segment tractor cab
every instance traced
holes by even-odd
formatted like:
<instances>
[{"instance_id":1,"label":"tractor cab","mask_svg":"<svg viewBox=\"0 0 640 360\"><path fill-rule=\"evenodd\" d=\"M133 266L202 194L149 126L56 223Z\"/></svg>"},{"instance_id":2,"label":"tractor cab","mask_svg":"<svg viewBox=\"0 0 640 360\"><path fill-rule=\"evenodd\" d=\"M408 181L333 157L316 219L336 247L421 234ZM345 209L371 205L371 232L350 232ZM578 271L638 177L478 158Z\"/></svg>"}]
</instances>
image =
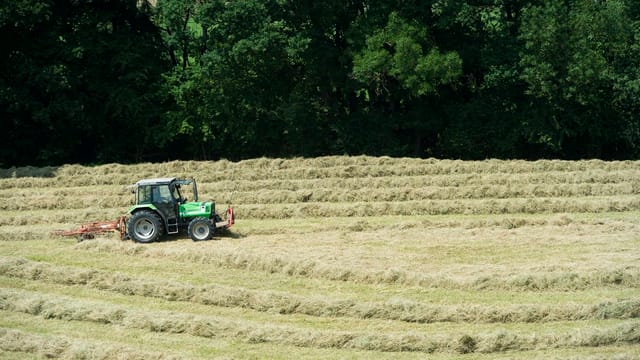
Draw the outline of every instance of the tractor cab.
<instances>
[{"instance_id":1,"label":"tractor cab","mask_svg":"<svg viewBox=\"0 0 640 360\"><path fill-rule=\"evenodd\" d=\"M215 211L215 205L214 201L204 202L198 202L198 196L197 185L194 179L183 179L175 178L157 178L141 180L131 186L135 199L134 205L128 210L131 215L127 225L129 236L134 240L140 242L151 242L157 240L163 233L175 234L185 227L193 240L208 240L213 236L216 226L229 227L233 224L233 211L228 208L227 213L228 221L223 221ZM190 202L188 196L193 196Z\"/></svg>"},{"instance_id":2,"label":"tractor cab","mask_svg":"<svg viewBox=\"0 0 640 360\"><path fill-rule=\"evenodd\" d=\"M171 203L175 205L183 204L188 202L188 195L191 194L193 202L198 202L198 196L196 183L194 179L160 178L155 179L149 179L141 180L136 183L132 192L135 194L135 205L150 204L162 204ZM192 185L192 189L182 189L182 185Z\"/></svg>"}]
</instances>

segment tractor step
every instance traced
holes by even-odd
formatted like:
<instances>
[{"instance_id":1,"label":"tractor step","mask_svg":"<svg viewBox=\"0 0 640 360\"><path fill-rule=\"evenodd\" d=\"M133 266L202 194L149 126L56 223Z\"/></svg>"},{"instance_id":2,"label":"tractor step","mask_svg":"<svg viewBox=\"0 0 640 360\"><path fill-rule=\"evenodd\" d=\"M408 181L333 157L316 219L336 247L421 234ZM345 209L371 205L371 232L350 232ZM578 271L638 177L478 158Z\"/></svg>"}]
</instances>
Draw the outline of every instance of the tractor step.
<instances>
[{"instance_id":1,"label":"tractor step","mask_svg":"<svg viewBox=\"0 0 640 360\"><path fill-rule=\"evenodd\" d=\"M179 232L179 228L177 218L170 218L168 219L167 220L167 234L175 234Z\"/></svg>"}]
</instances>

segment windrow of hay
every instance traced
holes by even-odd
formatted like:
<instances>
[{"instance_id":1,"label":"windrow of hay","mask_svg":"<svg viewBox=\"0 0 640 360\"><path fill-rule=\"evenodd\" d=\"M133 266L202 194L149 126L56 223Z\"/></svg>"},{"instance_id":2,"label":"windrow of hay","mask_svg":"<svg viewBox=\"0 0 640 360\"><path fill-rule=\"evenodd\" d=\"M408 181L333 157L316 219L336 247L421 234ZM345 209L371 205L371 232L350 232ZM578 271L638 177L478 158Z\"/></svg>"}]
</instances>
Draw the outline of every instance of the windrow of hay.
<instances>
[{"instance_id":1,"label":"windrow of hay","mask_svg":"<svg viewBox=\"0 0 640 360\"><path fill-rule=\"evenodd\" d=\"M13 225L0 227L0 241L18 241L41 240L50 236L51 228L46 225L39 224L31 227L21 226L15 226Z\"/></svg>"},{"instance_id":2,"label":"windrow of hay","mask_svg":"<svg viewBox=\"0 0 640 360\"><path fill-rule=\"evenodd\" d=\"M238 218L262 219L308 218L317 217L367 217L397 215L413 216L420 215L450 215L457 214L470 215L493 214L524 214L593 213L635 211L640 210L640 196L616 196L612 197L547 198L482 199L436 200L389 202L345 202L278 204L233 204Z\"/></svg>"},{"instance_id":3,"label":"windrow of hay","mask_svg":"<svg viewBox=\"0 0 640 360\"><path fill-rule=\"evenodd\" d=\"M194 286L189 284L132 277L117 273L57 266L20 259L0 257L0 275L16 278L36 280L65 285L81 285L128 295L136 295L159 298L171 301L184 301L226 307L240 307L265 312L284 314L300 314L323 317L349 317L365 319L371 318L420 323L451 322L491 323L569 321L595 319L627 319L640 317L640 299L602 303L593 305L575 304L536 305L528 304L513 304L506 306L489 306L470 304L451 306L421 303L395 298L384 303L368 302L359 302L341 299L309 298L281 292L252 290L213 285L205 286Z\"/></svg>"},{"instance_id":4,"label":"windrow of hay","mask_svg":"<svg viewBox=\"0 0 640 360\"><path fill-rule=\"evenodd\" d=\"M0 189L0 196L5 197L13 197L17 199L26 199L33 196L48 196L61 198L64 197L79 197L87 195L87 186L62 187L56 186L57 187L29 188L18 188ZM133 199L133 197L129 188L121 186L104 185L106 186L91 186L91 195L110 196L121 196L126 195Z\"/></svg>"},{"instance_id":5,"label":"windrow of hay","mask_svg":"<svg viewBox=\"0 0 640 360\"><path fill-rule=\"evenodd\" d=\"M286 234L302 234L319 233L344 229L350 232L381 231L387 231L393 233L409 229L423 229L428 232L438 229L456 229L460 231L474 229L483 229L494 228L511 230L524 227L531 227L534 232L543 227L564 227L572 225L581 229L586 227L591 228L598 232L610 233L615 232L635 232L640 231L640 225L629 221L601 218L578 218L560 213L550 216L542 216L538 217L523 215L504 216L500 215L462 216L458 215L441 217L421 216L406 217L402 216L364 217L331 218L330 221L307 221L292 224L289 219L275 219L245 221L240 232L241 236Z\"/></svg>"},{"instance_id":6,"label":"windrow of hay","mask_svg":"<svg viewBox=\"0 0 640 360\"><path fill-rule=\"evenodd\" d=\"M40 224L43 225L48 224L54 226L61 224L68 224L75 228L79 224L91 221L106 221L113 220L127 213L120 208L103 208L92 206L87 208L75 209L59 209L49 210L45 209L39 210L12 211L4 212L2 217L0 217L0 226L32 226ZM51 230L55 229L50 227Z\"/></svg>"},{"instance_id":7,"label":"windrow of hay","mask_svg":"<svg viewBox=\"0 0 640 360\"><path fill-rule=\"evenodd\" d=\"M307 168L315 168L320 169L331 168L372 167L411 169L422 167L427 168L428 174L458 172L510 172L514 173L527 172L562 171L583 171L589 169L602 169L607 171L630 168L640 168L638 161L605 161L597 160L575 161L545 160L537 161L503 160L467 161L408 158L373 157L367 156L328 156L326 157L283 159L274 159L264 158L241 161L236 163L227 161L209 162L184 162L178 161L159 164L142 164L143 169L149 166L155 167L158 165L165 166L169 169L190 171L212 167L216 170L239 170L244 169L279 170Z\"/></svg>"},{"instance_id":8,"label":"windrow of hay","mask_svg":"<svg viewBox=\"0 0 640 360\"><path fill-rule=\"evenodd\" d=\"M624 266L617 268L598 269L588 272L556 271L531 274L505 274L497 273L490 276L481 275L459 278L393 269L379 270L364 270L346 266L337 266L310 259L302 260L289 259L284 257L252 254L245 252L227 252L201 249L197 252L154 248L141 245L130 245L126 243L96 240L77 244L74 249L99 253L126 255L137 258L166 258L178 261L205 264L232 269L259 271L272 274L276 273L305 278L305 277L335 281L348 281L365 284L400 284L410 286L418 286L426 288L492 290L557 290L562 291L614 286L640 288L640 268Z\"/></svg>"},{"instance_id":9,"label":"windrow of hay","mask_svg":"<svg viewBox=\"0 0 640 360\"><path fill-rule=\"evenodd\" d=\"M399 189L432 188L444 191L453 191L446 188L464 188L459 191L464 194L475 189L495 186L501 188L501 192L513 191L525 185L529 194L538 191L549 192L548 186L561 186L564 192L584 192L589 188L594 193L603 189L607 192L613 192L609 188L623 187L624 192L631 190L637 192L640 185L640 170L630 170L609 173L605 172L570 173L514 174L453 175L386 177L336 178L293 179L281 180L277 179L245 180L230 179L208 182L200 177L207 174L188 175L184 176L196 176L201 189L214 194L229 192L253 192L267 190L300 191L319 189L335 190L388 189ZM90 184L70 185L70 181L78 182L83 179L78 178L47 184L23 184L25 187L10 187L11 180L2 179L3 187L0 191L0 195L17 197L44 196L85 196L90 185L92 195L129 195L128 186L138 179L138 174L130 173L130 179L122 184L110 185L94 185ZM176 174L164 174L167 176Z\"/></svg>"},{"instance_id":10,"label":"windrow of hay","mask_svg":"<svg viewBox=\"0 0 640 360\"><path fill-rule=\"evenodd\" d=\"M38 335L13 329L0 328L0 350L15 353L27 353L42 358L85 359L129 359L134 360L138 359L142 360L151 359L179 359L180 357L157 352L152 352L140 351L122 346L76 340L66 337L57 337Z\"/></svg>"},{"instance_id":11,"label":"windrow of hay","mask_svg":"<svg viewBox=\"0 0 640 360\"><path fill-rule=\"evenodd\" d=\"M70 181L69 186L114 184L125 185L131 183L131 175L138 177L148 177L165 176L169 174L194 176L202 174L204 182L215 182L229 179L240 180L284 179L309 179L335 177L346 179L356 177L392 177L473 174L515 174L549 172L560 172L619 171L640 170L640 162L568 161L542 161L536 162L487 160L489 161L466 161L406 159L391 159L364 157L333 157L328 158L282 160L284 159L261 159L232 163L226 161L212 162L175 162L151 164L123 165L113 164L94 167L86 167L75 165L66 165L57 169L16 168L10 169L0 169L0 178L5 179L11 187L34 181L54 184L58 181ZM323 166L323 162L335 163L335 165Z\"/></svg>"},{"instance_id":12,"label":"windrow of hay","mask_svg":"<svg viewBox=\"0 0 640 360\"><path fill-rule=\"evenodd\" d=\"M57 167L40 167L26 166L24 167L0 168L0 179L5 178L12 178L35 177L41 177L46 178L55 176L58 169Z\"/></svg>"},{"instance_id":13,"label":"windrow of hay","mask_svg":"<svg viewBox=\"0 0 640 360\"><path fill-rule=\"evenodd\" d=\"M589 184L573 185L514 185L502 186L498 185L447 187L414 187L377 189L367 187L367 181L363 181L360 189L328 188L311 188L303 190L264 190L235 192L221 191L217 193L216 200L221 203L246 204L274 204L316 202L395 202L437 200L476 199L548 198L568 198L640 195L640 179L636 185L630 183L598 185Z\"/></svg>"},{"instance_id":14,"label":"windrow of hay","mask_svg":"<svg viewBox=\"0 0 640 360\"><path fill-rule=\"evenodd\" d=\"M414 332L392 333L377 333L362 331L343 331L321 330L257 323L248 321L230 320L226 318L161 311L145 311L93 301L82 301L67 297L45 296L31 292L0 289L0 310L24 313L49 319L91 322L162 333L185 334L207 338L229 338L250 343L276 343L304 347L354 349L393 352L409 351L430 353L437 352L451 352L468 353L475 352L490 353L516 350L541 349L582 346L600 346L612 344L637 343L640 339L640 322L634 320L607 326L592 326L586 322L584 326L578 325L564 333L523 334L517 331L503 330L496 332L473 334L429 334Z\"/></svg>"},{"instance_id":15,"label":"windrow of hay","mask_svg":"<svg viewBox=\"0 0 640 360\"><path fill-rule=\"evenodd\" d=\"M299 178L283 176L279 178L268 176L257 178L238 172L220 178L214 169L203 169L203 171L178 173L169 171L145 172L137 172L134 165L128 165L120 174L98 175L93 173L51 178L16 178L0 179L3 184L0 194L4 192L8 194L20 189L24 192L32 192L41 189L55 189L56 193L89 186L97 189L114 188L112 193L119 192L141 178L163 176L195 177L203 187L216 193L227 191L284 190L302 190L316 188L330 188L361 189L365 181L368 188L439 187L448 187L494 185L597 184L636 183L640 174L640 170L634 168L611 171L592 169L580 172L576 171L531 173L498 173L458 174L387 176L373 176L369 175L344 177L327 176L319 177ZM245 170L251 173L251 168Z\"/></svg>"},{"instance_id":16,"label":"windrow of hay","mask_svg":"<svg viewBox=\"0 0 640 360\"><path fill-rule=\"evenodd\" d=\"M211 169L218 172L225 171L240 171L244 169L270 170L344 168L348 169L352 167L373 167L407 169L424 168L427 174L462 172L509 172L513 173L559 171L584 171L590 169L600 169L608 171L640 167L637 161L605 161L597 160L575 161L547 160L534 161L512 160L496 160L474 161L445 160L409 158L371 157L367 156L330 156L313 158L275 159L264 158L233 162L224 160L218 161L176 161L161 163L143 163L132 165L109 164L105 165L88 167L76 165L66 165L59 167L36 168L28 167L1 169L0 178L47 177L53 174L57 176L77 176L92 173L103 175L108 175L125 171L130 168L135 168L135 172L146 171L196 172Z\"/></svg>"},{"instance_id":17,"label":"windrow of hay","mask_svg":"<svg viewBox=\"0 0 640 360\"><path fill-rule=\"evenodd\" d=\"M610 212L627 212L640 210L640 195L628 196L559 198L470 199L448 200L417 200L392 202L382 201L360 202L310 202L267 204L240 204L231 202L238 220L251 219L288 219L358 217L362 218L388 216L485 215L508 215L512 217L527 214L605 213ZM101 202L81 201L82 204L68 208L34 208L19 210L4 211L0 221L0 226L23 226L37 224L80 224L92 221L104 221L113 220L125 214L129 204L118 207L103 207L97 204L110 201L105 199ZM225 211L226 202L218 202L217 212ZM52 201L52 207L58 206Z\"/></svg>"},{"instance_id":18,"label":"windrow of hay","mask_svg":"<svg viewBox=\"0 0 640 360\"><path fill-rule=\"evenodd\" d=\"M432 200L498 199L535 198L567 198L640 196L640 179L637 186L629 183L600 185L585 184L581 185L573 185L487 186L439 187L374 189L368 188L365 181L359 190L336 188L316 188L304 190L266 190L218 193L216 199L219 203L248 204L290 204L301 203L388 202L423 201ZM20 211L46 209L82 209L91 207L127 209L133 203L133 196L118 192L112 194L96 193L86 194L86 188L84 193L62 195L52 194L16 194L8 197L0 206L0 210Z\"/></svg>"},{"instance_id":19,"label":"windrow of hay","mask_svg":"<svg viewBox=\"0 0 640 360\"><path fill-rule=\"evenodd\" d=\"M434 216L427 214L407 217L403 215L377 214L373 216L352 216L340 218L337 214L329 215L330 219L317 219L306 217L304 223L290 222L294 215L290 213L278 213L278 216L254 218L250 224L245 220L251 219L250 214L242 212L238 213L238 207L234 205L238 219L242 220L242 227L237 227L232 231L243 236L288 233L315 233L334 230L338 228L356 232L371 230L383 230L394 231L415 228L433 229L438 228L459 228L464 229L495 228L514 229L527 226L565 226L569 224L591 226L618 232L622 230L635 231L637 226L632 222L599 217L591 218L588 212L583 218L572 216L562 212L551 215L534 216L523 214L482 214L478 215L442 214L445 216ZM0 219L0 240L22 240L47 238L53 229L66 230L76 228L83 222L113 220L124 214L120 208L103 209L95 207L81 209L70 209L15 211L5 212ZM223 205L219 205L218 211L223 209ZM27 236L23 234L31 234L36 237ZM602 215L611 217L611 213Z\"/></svg>"},{"instance_id":20,"label":"windrow of hay","mask_svg":"<svg viewBox=\"0 0 640 360\"><path fill-rule=\"evenodd\" d=\"M8 197L0 206L0 211L6 210L13 211L43 210L72 209L84 209L93 207L97 207L106 209L113 208L119 208L124 212L131 204L132 200L132 196L104 195L101 194L91 195L86 195L80 196L66 196L46 195L23 197Z\"/></svg>"},{"instance_id":21,"label":"windrow of hay","mask_svg":"<svg viewBox=\"0 0 640 360\"><path fill-rule=\"evenodd\" d=\"M198 175L197 179L204 189L217 193L228 191L287 190L292 191L320 188L336 188L357 190L365 187L373 189L398 188L445 187L479 186L552 185L600 185L630 183L637 187L640 170L622 170L611 172L598 171L578 172L561 172L539 173L509 174L494 173L484 174L475 174L420 176L412 176L356 177L348 178L330 177L307 179L275 179L269 178L256 180L227 179L216 181L206 181Z\"/></svg>"},{"instance_id":22,"label":"windrow of hay","mask_svg":"<svg viewBox=\"0 0 640 360\"><path fill-rule=\"evenodd\" d=\"M361 178L417 177L448 176L456 176L465 175L471 177L487 174L500 174L504 176L511 175L536 173L535 169L519 168L513 163L506 163L500 168L491 167L482 162L469 162L451 163L444 160L439 162L440 166L427 165L423 166L404 166L399 164L384 166L358 165L326 168L308 167L290 168L284 169L252 168L247 171L231 171L227 170L221 172L209 171L198 177L204 182L214 182L232 179L236 181L255 181L267 179L278 180L340 178L344 179ZM606 171L636 171L640 169L640 162L622 166L610 166L600 169L583 167L582 171L589 172L601 170ZM574 168L568 167L566 168L553 169L538 171L543 173L547 171L579 171Z\"/></svg>"}]
</instances>

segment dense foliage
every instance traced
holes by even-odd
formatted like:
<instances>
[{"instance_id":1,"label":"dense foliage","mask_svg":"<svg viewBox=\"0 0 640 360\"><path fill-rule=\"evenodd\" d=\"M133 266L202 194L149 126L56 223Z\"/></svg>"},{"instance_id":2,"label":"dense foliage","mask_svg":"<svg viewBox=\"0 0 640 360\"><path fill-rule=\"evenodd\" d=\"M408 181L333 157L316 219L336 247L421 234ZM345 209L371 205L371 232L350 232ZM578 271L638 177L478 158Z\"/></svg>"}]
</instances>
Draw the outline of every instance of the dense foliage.
<instances>
[{"instance_id":1,"label":"dense foliage","mask_svg":"<svg viewBox=\"0 0 640 360\"><path fill-rule=\"evenodd\" d=\"M130 0L2 0L0 7L0 115L4 138L0 150L0 166L164 160L178 158L237 159L261 156L314 156L326 154L351 154L467 158L637 158L640 154L640 3L634 0L426 0L422 1L376 0L318 1L298 0L160 0L153 2Z\"/></svg>"}]
</instances>

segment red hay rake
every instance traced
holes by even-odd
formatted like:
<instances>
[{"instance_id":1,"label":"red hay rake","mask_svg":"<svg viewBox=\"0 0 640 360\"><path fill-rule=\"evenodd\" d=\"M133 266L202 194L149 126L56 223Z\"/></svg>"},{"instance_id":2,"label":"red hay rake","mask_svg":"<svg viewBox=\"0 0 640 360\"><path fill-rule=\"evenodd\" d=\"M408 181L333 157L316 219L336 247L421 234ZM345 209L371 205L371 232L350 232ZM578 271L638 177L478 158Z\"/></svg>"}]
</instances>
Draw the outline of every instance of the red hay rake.
<instances>
[{"instance_id":1,"label":"red hay rake","mask_svg":"<svg viewBox=\"0 0 640 360\"><path fill-rule=\"evenodd\" d=\"M114 221L104 221L87 223L80 226L79 228L70 230L58 230L52 231L51 235L69 237L76 236L79 242L89 239L93 239L98 234L114 231L119 232L121 240L125 239L127 233L126 228L126 216L122 216Z\"/></svg>"}]
</instances>

